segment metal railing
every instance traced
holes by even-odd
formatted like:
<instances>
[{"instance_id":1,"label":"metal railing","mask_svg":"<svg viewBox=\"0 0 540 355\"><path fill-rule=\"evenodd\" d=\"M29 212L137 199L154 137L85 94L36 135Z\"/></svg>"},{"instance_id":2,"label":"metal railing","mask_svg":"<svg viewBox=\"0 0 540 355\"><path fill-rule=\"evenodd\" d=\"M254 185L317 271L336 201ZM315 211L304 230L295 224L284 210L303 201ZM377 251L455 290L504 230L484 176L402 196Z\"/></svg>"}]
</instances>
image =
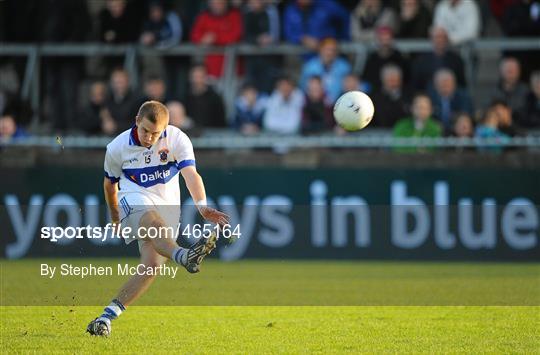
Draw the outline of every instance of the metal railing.
<instances>
[{"instance_id":1,"label":"metal railing","mask_svg":"<svg viewBox=\"0 0 540 355\"><path fill-rule=\"evenodd\" d=\"M450 137L428 138L395 138L390 133L372 134L366 132L341 136L326 134L315 136L299 136L293 135L289 136L270 134L263 134L256 136L244 136L230 132L222 132L191 138L193 144L196 149L271 149L277 151L286 151L290 149L325 148L377 148L386 149L420 147L455 148L482 148L505 147L530 148L536 149L540 148L540 135L534 135L523 137L508 138L503 140L494 138L460 138ZM6 142L0 142L0 146L11 147L28 147L62 149L104 149L112 139L111 137L94 137L72 136L61 137L49 136L37 136L20 139L16 139Z\"/></svg>"}]
</instances>

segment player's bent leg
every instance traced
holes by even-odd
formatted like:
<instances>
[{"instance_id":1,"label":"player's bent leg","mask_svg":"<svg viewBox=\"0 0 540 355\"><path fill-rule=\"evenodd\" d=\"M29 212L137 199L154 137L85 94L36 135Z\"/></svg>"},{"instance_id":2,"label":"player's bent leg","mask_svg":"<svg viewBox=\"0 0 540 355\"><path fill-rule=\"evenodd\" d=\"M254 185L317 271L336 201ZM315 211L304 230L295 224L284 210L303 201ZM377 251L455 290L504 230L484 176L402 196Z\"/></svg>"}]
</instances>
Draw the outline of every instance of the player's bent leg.
<instances>
[{"instance_id":1,"label":"player's bent leg","mask_svg":"<svg viewBox=\"0 0 540 355\"><path fill-rule=\"evenodd\" d=\"M127 283L122 287L116 299L122 303L126 307L131 304L145 292L155 279L155 275L147 275L146 273L143 275L135 275L129 279ZM156 251L151 243L147 240L141 240L139 243L139 248L141 257L139 262L147 268L157 268L165 263L168 259L156 252Z\"/></svg>"},{"instance_id":2,"label":"player's bent leg","mask_svg":"<svg viewBox=\"0 0 540 355\"><path fill-rule=\"evenodd\" d=\"M140 218L139 224L142 230L148 232L151 228L158 231L157 237L145 239L151 242L156 252L165 257L174 260L173 255L178 250L178 245L176 242L176 238L173 234L157 211L152 210L147 212Z\"/></svg>"}]
</instances>

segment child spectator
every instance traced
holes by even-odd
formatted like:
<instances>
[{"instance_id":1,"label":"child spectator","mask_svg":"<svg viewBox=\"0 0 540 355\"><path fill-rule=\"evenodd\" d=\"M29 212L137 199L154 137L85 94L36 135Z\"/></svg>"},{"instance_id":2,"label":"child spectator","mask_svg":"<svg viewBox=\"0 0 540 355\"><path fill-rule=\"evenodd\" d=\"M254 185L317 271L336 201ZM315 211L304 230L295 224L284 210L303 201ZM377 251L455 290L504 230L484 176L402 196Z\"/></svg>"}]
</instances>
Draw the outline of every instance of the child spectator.
<instances>
[{"instance_id":1,"label":"child spectator","mask_svg":"<svg viewBox=\"0 0 540 355\"><path fill-rule=\"evenodd\" d=\"M5 143L17 139L22 139L28 137L27 133L21 126L17 124L16 119L14 115L9 113L4 113L0 118L0 142Z\"/></svg>"},{"instance_id":2,"label":"child spectator","mask_svg":"<svg viewBox=\"0 0 540 355\"><path fill-rule=\"evenodd\" d=\"M509 137L524 136L524 132L518 127L514 124L512 108L503 100L494 100L490 107L494 109L497 113L499 119L498 124L498 129Z\"/></svg>"},{"instance_id":3,"label":"child spectator","mask_svg":"<svg viewBox=\"0 0 540 355\"><path fill-rule=\"evenodd\" d=\"M331 130L334 125L334 122L332 114L332 107L325 99L325 94L321 78L316 76L313 76L308 80L306 98L302 113L302 129L303 133L315 133L327 130Z\"/></svg>"},{"instance_id":4,"label":"child spectator","mask_svg":"<svg viewBox=\"0 0 540 355\"><path fill-rule=\"evenodd\" d=\"M412 117L404 118L398 121L394 127L393 132L394 137L398 138L403 137L430 137L434 138L442 136L442 127L432 117L432 104L430 98L424 94L419 94L414 97L411 112L412 110ZM405 152L411 152L424 150L419 147L402 147L397 149L398 151Z\"/></svg>"},{"instance_id":5,"label":"child spectator","mask_svg":"<svg viewBox=\"0 0 540 355\"><path fill-rule=\"evenodd\" d=\"M202 45L210 45L225 46L231 44L237 43L241 40L243 31L242 17L239 11L235 9L229 9L226 0L209 0L208 5L208 10L203 11L196 19L191 34L191 42ZM224 55L219 55L211 54L206 56L205 64L206 64L208 75L215 78L220 78L223 73L223 69Z\"/></svg>"},{"instance_id":6,"label":"child spectator","mask_svg":"<svg viewBox=\"0 0 540 355\"><path fill-rule=\"evenodd\" d=\"M302 91L296 87L292 79L284 77L278 80L276 84L276 88L272 94L268 101L267 108L263 120L264 129L271 132L283 134L295 134L299 133L301 126L302 109L305 101Z\"/></svg>"},{"instance_id":7,"label":"child spectator","mask_svg":"<svg viewBox=\"0 0 540 355\"><path fill-rule=\"evenodd\" d=\"M462 112L455 115L452 121L452 129L450 133L451 136L459 138L472 138L474 135L474 125L471 116L467 113Z\"/></svg>"},{"instance_id":8,"label":"child spectator","mask_svg":"<svg viewBox=\"0 0 540 355\"><path fill-rule=\"evenodd\" d=\"M479 150L483 151L487 150L495 152L499 152L502 150L500 145L507 143L510 137L499 130L499 123L500 121L499 114L496 107L492 106L486 110L486 112L480 125L478 125L475 131L475 136L481 138L490 138L496 140L496 144L492 146L484 147L480 147Z\"/></svg>"},{"instance_id":9,"label":"child spectator","mask_svg":"<svg viewBox=\"0 0 540 355\"><path fill-rule=\"evenodd\" d=\"M235 104L236 112L234 123L234 127L243 134L250 135L258 134L262 126L262 121L266 106L267 98L259 94L255 86L250 84L245 84L241 91L241 95L237 99Z\"/></svg>"}]
</instances>

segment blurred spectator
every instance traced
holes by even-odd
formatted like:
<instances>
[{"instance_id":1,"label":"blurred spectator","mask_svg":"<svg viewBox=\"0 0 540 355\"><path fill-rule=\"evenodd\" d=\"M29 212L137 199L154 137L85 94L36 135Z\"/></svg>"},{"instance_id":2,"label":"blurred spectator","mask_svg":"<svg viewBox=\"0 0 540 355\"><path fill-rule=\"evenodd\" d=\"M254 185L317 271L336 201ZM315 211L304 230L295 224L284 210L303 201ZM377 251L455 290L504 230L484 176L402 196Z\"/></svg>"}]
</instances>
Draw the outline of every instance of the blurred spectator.
<instances>
[{"instance_id":1,"label":"blurred spectator","mask_svg":"<svg viewBox=\"0 0 540 355\"><path fill-rule=\"evenodd\" d=\"M334 122L332 112L332 107L325 98L325 93L321 78L317 76L313 76L308 80L307 87L306 98L302 112L302 133L314 133L332 129Z\"/></svg>"},{"instance_id":2,"label":"blurred spectator","mask_svg":"<svg viewBox=\"0 0 540 355\"><path fill-rule=\"evenodd\" d=\"M28 137L28 133L18 124L15 117L11 114L5 113L0 116L0 143L4 143L8 142L13 139L19 139L23 138Z\"/></svg>"},{"instance_id":3,"label":"blurred spectator","mask_svg":"<svg viewBox=\"0 0 540 355\"><path fill-rule=\"evenodd\" d=\"M419 38L427 38L432 21L432 16L429 10L425 6L421 0L401 0L399 7L399 29L395 37L406 39Z\"/></svg>"},{"instance_id":4,"label":"blurred spectator","mask_svg":"<svg viewBox=\"0 0 540 355\"><path fill-rule=\"evenodd\" d=\"M326 38L333 38L339 40L349 40L349 16L346 10L334 1L302 0L295 0L288 4L284 11L283 20L283 32L286 41L295 44L301 44L312 50L316 50L319 46L319 41Z\"/></svg>"},{"instance_id":5,"label":"blurred spectator","mask_svg":"<svg viewBox=\"0 0 540 355\"><path fill-rule=\"evenodd\" d=\"M442 68L447 68L453 71L457 80L458 86L464 88L466 85L465 81L464 66L463 62L460 56L449 49L448 44L448 38L445 30L440 27L434 27L430 32L433 49L432 52L423 54L417 57L412 64L412 74L411 81L415 90L424 90L428 89L432 82L433 76L436 71Z\"/></svg>"},{"instance_id":6,"label":"blurred spectator","mask_svg":"<svg viewBox=\"0 0 540 355\"><path fill-rule=\"evenodd\" d=\"M509 137L524 136L524 132L518 127L514 124L512 108L508 104L505 100L496 100L491 103L490 107L496 111L498 118L498 129Z\"/></svg>"},{"instance_id":7,"label":"blurred spectator","mask_svg":"<svg viewBox=\"0 0 540 355\"><path fill-rule=\"evenodd\" d=\"M111 73L110 84L111 90L106 105L111 117L116 124L117 128L117 131L121 132L131 127L134 123L138 108L137 106L138 102L137 98L134 93L130 90L129 75L124 69L116 69Z\"/></svg>"},{"instance_id":8,"label":"blurred spectator","mask_svg":"<svg viewBox=\"0 0 540 355\"><path fill-rule=\"evenodd\" d=\"M344 59L339 57L337 40L331 38L327 38L320 42L319 55L311 59L305 63L302 69L301 82L301 86L305 91L307 88L307 82L310 77L315 76L319 76L322 80L325 91L329 100L332 102L338 98L341 92L341 84L345 76L351 72L351 65Z\"/></svg>"},{"instance_id":9,"label":"blurred spectator","mask_svg":"<svg viewBox=\"0 0 540 355\"><path fill-rule=\"evenodd\" d=\"M495 107L489 107L486 112L481 123L476 128L475 133L475 137L484 138L488 138L495 139L497 143L496 145L485 147L479 148L479 150L488 150L496 152L502 151L500 145L508 142L509 136L499 130L499 113Z\"/></svg>"},{"instance_id":10,"label":"blurred spectator","mask_svg":"<svg viewBox=\"0 0 540 355\"><path fill-rule=\"evenodd\" d=\"M266 107L267 98L264 96L259 94L255 86L250 84L245 84L242 89L240 96L236 99L235 106L236 111L234 123L234 127L243 134L248 135L258 134L262 126L263 117Z\"/></svg>"},{"instance_id":11,"label":"blurred spectator","mask_svg":"<svg viewBox=\"0 0 540 355\"><path fill-rule=\"evenodd\" d=\"M287 77L283 77L278 80L276 84L276 88L272 94L268 101L267 108L263 120L264 129L268 131L283 134L295 134L299 133L301 126L302 109L305 101L304 96L301 90L295 86L293 80Z\"/></svg>"},{"instance_id":12,"label":"blurred spectator","mask_svg":"<svg viewBox=\"0 0 540 355\"><path fill-rule=\"evenodd\" d=\"M144 25L140 40L143 45L152 46L159 48L166 48L177 45L181 42L182 36L182 25L179 16L173 11L166 11L163 0L151 0L149 5L147 18ZM169 96L180 97L183 93L187 75L187 69L189 65L186 57L166 56L161 57L145 57L147 61L155 61L154 66L163 68L166 85Z\"/></svg>"},{"instance_id":13,"label":"blurred spectator","mask_svg":"<svg viewBox=\"0 0 540 355\"><path fill-rule=\"evenodd\" d=\"M397 21L395 13L390 7L386 7L381 0L360 0L357 6L352 13L350 18L351 26L351 38L355 41L370 41L375 39L375 30L379 27L388 27L393 31L395 31L397 27Z\"/></svg>"},{"instance_id":14,"label":"blurred spectator","mask_svg":"<svg viewBox=\"0 0 540 355\"><path fill-rule=\"evenodd\" d=\"M246 9L243 17L245 34L244 32L244 39L247 43L256 44L262 46L266 46L279 42L279 37L280 29L279 14L276 7L267 0L247 0Z\"/></svg>"},{"instance_id":15,"label":"blurred spectator","mask_svg":"<svg viewBox=\"0 0 540 355\"><path fill-rule=\"evenodd\" d=\"M193 119L195 125L202 128L213 127L225 127L226 123L225 110L222 98L208 83L209 80L206 68L202 65L195 65L190 72L190 89L186 101L186 111L189 117Z\"/></svg>"},{"instance_id":16,"label":"blurred spectator","mask_svg":"<svg viewBox=\"0 0 540 355\"><path fill-rule=\"evenodd\" d=\"M141 20L134 10L126 0L106 0L106 6L99 14L99 27L98 32L99 40L106 43L116 44L132 42L136 42L139 37L141 25Z\"/></svg>"},{"instance_id":17,"label":"blurred spectator","mask_svg":"<svg viewBox=\"0 0 540 355\"><path fill-rule=\"evenodd\" d=\"M447 69L440 69L435 73L434 84L434 88L430 93L434 108L434 115L448 132L451 128L451 119L457 112L464 112L472 115L473 113L472 101L468 94L462 89L457 88L455 76L453 72Z\"/></svg>"},{"instance_id":18,"label":"blurred spectator","mask_svg":"<svg viewBox=\"0 0 540 355\"><path fill-rule=\"evenodd\" d=\"M522 115L520 115L521 122L517 122L521 125L519 126L530 128L540 128L540 71L536 71L532 73L530 80L531 90L527 97L526 102L525 108Z\"/></svg>"},{"instance_id":19,"label":"blurred spectator","mask_svg":"<svg viewBox=\"0 0 540 355\"><path fill-rule=\"evenodd\" d=\"M341 94L345 93L349 91L361 91L369 94L372 90L371 85L361 80L359 76L353 73L348 73L344 78L342 82L342 90Z\"/></svg>"},{"instance_id":20,"label":"blurred spectator","mask_svg":"<svg viewBox=\"0 0 540 355\"><path fill-rule=\"evenodd\" d=\"M169 101L166 105L169 111L169 124L174 126L184 131L188 131L194 128L194 123L192 119L186 115L185 107L181 102L177 101Z\"/></svg>"},{"instance_id":21,"label":"blurred spectator","mask_svg":"<svg viewBox=\"0 0 540 355\"><path fill-rule=\"evenodd\" d=\"M379 27L376 31L376 41L377 49L368 56L364 70L363 78L371 84L374 90L380 89L381 83L381 70L385 65L392 64L397 65L405 76L405 81L407 81L408 63L400 51L394 47L394 39L392 30L388 27Z\"/></svg>"},{"instance_id":22,"label":"blurred spectator","mask_svg":"<svg viewBox=\"0 0 540 355\"><path fill-rule=\"evenodd\" d=\"M279 15L276 7L267 0L249 0L246 6L246 10L243 16L244 26L244 40L245 42L263 47L278 43L280 30ZM253 56L247 56L245 60L248 81L254 83L258 90L267 93L271 92L274 80L277 75L277 68L279 65L279 60L272 56L257 55Z\"/></svg>"},{"instance_id":23,"label":"blurred spectator","mask_svg":"<svg viewBox=\"0 0 540 355\"><path fill-rule=\"evenodd\" d=\"M84 58L69 56L56 56L54 57L45 57L42 63L45 74L44 88L46 105L46 114L54 129L63 130L75 128L77 113L76 103L79 97L79 85L84 72ZM43 21L39 34L39 39L43 42L50 43L85 42L91 32L90 16L87 7L87 3L83 0L44 0L37 3L41 7L40 18L36 21Z\"/></svg>"},{"instance_id":24,"label":"blurred spectator","mask_svg":"<svg viewBox=\"0 0 540 355\"><path fill-rule=\"evenodd\" d=\"M106 0L105 7L98 13L97 30L97 39L106 44L118 44L135 43L138 41L141 31L143 15L140 4L132 1L120 0ZM123 66L124 56L104 56L96 58L95 71L100 75L105 75L113 70L117 67Z\"/></svg>"},{"instance_id":25,"label":"blurred spectator","mask_svg":"<svg viewBox=\"0 0 540 355\"><path fill-rule=\"evenodd\" d=\"M211 45L224 46L236 43L241 40L243 31L242 17L239 11L235 9L229 9L226 0L209 0L208 5L208 10L203 11L196 19L191 34L191 42L202 45ZM222 76L223 72L224 55L206 55L205 63L208 73L211 77L218 78Z\"/></svg>"},{"instance_id":26,"label":"blurred spectator","mask_svg":"<svg viewBox=\"0 0 540 355\"><path fill-rule=\"evenodd\" d=\"M492 99L501 100L507 103L511 108L513 112L513 120L520 123L523 119L520 116L525 106L527 96L529 91L526 84L520 81L521 73L520 64L516 58L508 57L510 58L503 58L500 64L499 69L500 80L492 95Z\"/></svg>"},{"instance_id":27,"label":"blurred spectator","mask_svg":"<svg viewBox=\"0 0 540 355\"><path fill-rule=\"evenodd\" d=\"M454 45L458 45L478 38L480 33L481 26L479 10L475 0L442 0L436 5L434 15L433 25L444 28L447 32L450 42Z\"/></svg>"},{"instance_id":28,"label":"blurred spectator","mask_svg":"<svg viewBox=\"0 0 540 355\"><path fill-rule=\"evenodd\" d=\"M17 125L24 127L28 126L32 118L33 112L29 102L26 100L22 99L19 93L20 88L17 80L13 81L14 77L9 78L5 73L0 70L0 76L3 80L0 80L0 115L10 115L17 118Z\"/></svg>"},{"instance_id":29,"label":"blurred spectator","mask_svg":"<svg viewBox=\"0 0 540 355\"><path fill-rule=\"evenodd\" d=\"M164 0L150 0L148 8L147 16L140 39L141 44L148 46L153 46L157 48L167 48L178 45L182 39L182 24L179 17L174 11L165 9ZM184 92L185 86L184 84L187 80L187 73L189 65L189 58L185 57L167 56L145 56L142 61L146 61L145 67L153 67L153 71L160 70L156 68L164 68L163 75L169 96L174 97L180 97Z\"/></svg>"},{"instance_id":30,"label":"blurred spectator","mask_svg":"<svg viewBox=\"0 0 540 355\"><path fill-rule=\"evenodd\" d=\"M151 100L158 101L163 103L167 100L166 89L166 85L164 81L161 77L151 75L145 80L144 87L144 97L140 101L140 105L145 102Z\"/></svg>"},{"instance_id":31,"label":"blurred spectator","mask_svg":"<svg viewBox=\"0 0 540 355\"><path fill-rule=\"evenodd\" d=\"M381 75L382 87L372 95L373 103L376 108L372 124L375 127L393 127L398 120L404 117L409 113L408 108L410 97L407 91L403 89L402 70L397 65L389 64L382 68Z\"/></svg>"},{"instance_id":32,"label":"blurred spectator","mask_svg":"<svg viewBox=\"0 0 540 355\"><path fill-rule=\"evenodd\" d=\"M117 132L117 125L106 107L107 89L106 84L102 82L95 82L90 86L89 103L83 109L80 116L81 120L79 126L86 133L92 135L102 134L111 135Z\"/></svg>"},{"instance_id":33,"label":"blurred spectator","mask_svg":"<svg viewBox=\"0 0 540 355\"><path fill-rule=\"evenodd\" d=\"M180 43L182 36L182 25L180 19L177 14L172 11L168 11L166 12L161 1L157 0L151 0L149 7L149 15L143 26L143 31L140 38L141 43L148 46L155 46L159 48L164 48L176 45Z\"/></svg>"},{"instance_id":34,"label":"blurred spectator","mask_svg":"<svg viewBox=\"0 0 540 355\"><path fill-rule=\"evenodd\" d=\"M460 112L462 113L457 113L454 117L452 121L452 129L450 135L455 137L462 138L472 138L474 135L474 125L473 121L471 117L468 113Z\"/></svg>"},{"instance_id":35,"label":"blurred spectator","mask_svg":"<svg viewBox=\"0 0 540 355\"><path fill-rule=\"evenodd\" d=\"M538 38L540 35L540 0L516 0L514 4L508 7L503 15L501 24L503 31L507 36L514 37L534 37ZM531 72L538 69L540 61L540 50L531 50L529 51L511 51L505 52L505 56L512 56L517 58L520 62L522 66L522 78L527 82Z\"/></svg>"},{"instance_id":36,"label":"blurred spectator","mask_svg":"<svg viewBox=\"0 0 540 355\"><path fill-rule=\"evenodd\" d=\"M394 127L393 132L394 137L440 137L442 134L442 129L438 122L432 119L432 106L430 98L424 94L419 94L414 97L411 110L412 112L412 117L400 119ZM409 152L420 151L420 148L410 147L404 147L396 149L403 152Z\"/></svg>"}]
</instances>

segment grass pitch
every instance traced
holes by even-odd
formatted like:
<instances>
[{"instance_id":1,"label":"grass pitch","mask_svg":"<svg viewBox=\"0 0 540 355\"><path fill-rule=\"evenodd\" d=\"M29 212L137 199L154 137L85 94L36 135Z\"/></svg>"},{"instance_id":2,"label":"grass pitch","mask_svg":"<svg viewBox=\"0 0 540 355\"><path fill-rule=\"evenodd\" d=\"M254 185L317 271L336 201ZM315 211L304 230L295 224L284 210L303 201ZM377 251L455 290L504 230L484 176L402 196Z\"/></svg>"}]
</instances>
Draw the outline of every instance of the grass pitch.
<instances>
[{"instance_id":1,"label":"grass pitch","mask_svg":"<svg viewBox=\"0 0 540 355\"><path fill-rule=\"evenodd\" d=\"M114 323L111 337L106 339L94 338L84 333L85 324L101 309L97 307L46 306L42 307L2 307L1 353L27 352L106 353L285 353L399 352L448 353L537 353L540 348L538 307L455 307L451 306L429 307L386 307L382 306L324 307L250 307L213 307L133 306Z\"/></svg>"},{"instance_id":2,"label":"grass pitch","mask_svg":"<svg viewBox=\"0 0 540 355\"><path fill-rule=\"evenodd\" d=\"M245 261L230 263L208 260L201 275L190 275L181 270L176 279L161 276L147 293L114 322L111 338L106 339L94 338L84 333L87 323L98 315L127 277L113 276L44 278L38 274L41 262L57 265L62 263L108 265L126 262L136 264L137 260L97 259L29 259L0 262L0 353L27 352L102 353L206 353L395 352L456 353L501 352L538 353L540 346L540 263L461 263L278 261Z\"/></svg>"}]
</instances>

